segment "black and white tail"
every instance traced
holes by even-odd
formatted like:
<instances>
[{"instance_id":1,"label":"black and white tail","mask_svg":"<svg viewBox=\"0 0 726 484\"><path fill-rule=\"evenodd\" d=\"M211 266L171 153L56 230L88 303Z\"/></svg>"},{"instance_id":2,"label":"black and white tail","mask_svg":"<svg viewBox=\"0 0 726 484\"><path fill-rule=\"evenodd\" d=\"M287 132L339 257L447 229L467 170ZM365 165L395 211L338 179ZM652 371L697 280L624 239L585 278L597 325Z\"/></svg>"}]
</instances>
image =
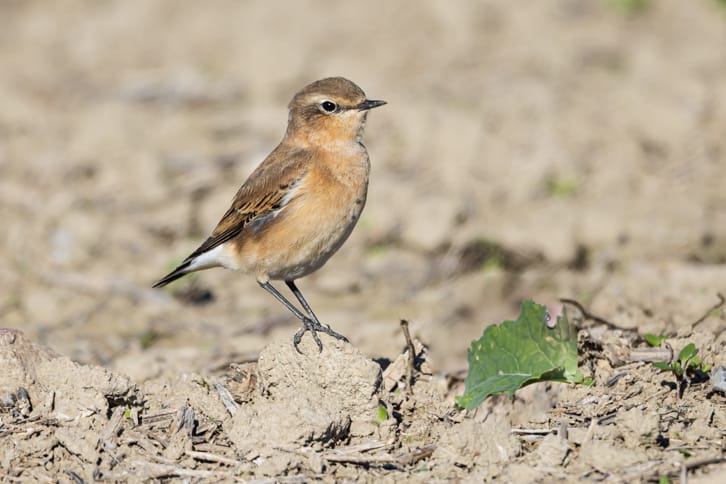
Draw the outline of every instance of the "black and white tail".
<instances>
[{"instance_id":1,"label":"black and white tail","mask_svg":"<svg viewBox=\"0 0 726 484\"><path fill-rule=\"evenodd\" d=\"M180 278L189 273L195 271L191 267L193 259L190 258L186 260L180 265L167 275L161 279L151 287L156 288L162 287Z\"/></svg>"}]
</instances>

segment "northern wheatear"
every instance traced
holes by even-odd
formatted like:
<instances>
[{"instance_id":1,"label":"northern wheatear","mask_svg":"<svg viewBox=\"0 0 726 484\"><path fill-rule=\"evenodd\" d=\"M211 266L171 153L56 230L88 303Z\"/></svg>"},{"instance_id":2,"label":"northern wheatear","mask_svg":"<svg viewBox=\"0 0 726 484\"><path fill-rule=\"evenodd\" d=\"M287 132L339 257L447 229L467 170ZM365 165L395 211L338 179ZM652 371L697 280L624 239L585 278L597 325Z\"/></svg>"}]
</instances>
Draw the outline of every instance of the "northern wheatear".
<instances>
[{"instance_id":1,"label":"northern wheatear","mask_svg":"<svg viewBox=\"0 0 726 484\"><path fill-rule=\"evenodd\" d=\"M293 281L319 269L345 242L358 220L366 201L370 166L368 153L361 141L368 110L386 104L385 100L367 100L363 91L354 83L341 77L320 79L308 85L295 95L289 105L288 127L282 141L253 172L237 192L230 207L207 240L174 270L153 286L163 286L191 272L214 267L223 267L256 276L258 284L289 309L302 323L303 327L294 336L293 341L296 351L305 332L310 331L320 351L322 344L316 332L322 332L338 339L348 341L345 337L320 322ZM270 280L284 280L303 308L305 315L270 284Z\"/></svg>"}]
</instances>

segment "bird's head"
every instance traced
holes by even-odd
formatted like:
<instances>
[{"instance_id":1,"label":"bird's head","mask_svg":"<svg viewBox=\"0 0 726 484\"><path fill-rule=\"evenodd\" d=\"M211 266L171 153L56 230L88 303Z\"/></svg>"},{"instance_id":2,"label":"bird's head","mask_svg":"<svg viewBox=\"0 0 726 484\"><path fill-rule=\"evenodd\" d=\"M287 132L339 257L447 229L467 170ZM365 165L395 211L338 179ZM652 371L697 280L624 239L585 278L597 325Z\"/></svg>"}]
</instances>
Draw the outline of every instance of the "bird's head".
<instances>
[{"instance_id":1,"label":"bird's head","mask_svg":"<svg viewBox=\"0 0 726 484\"><path fill-rule=\"evenodd\" d=\"M342 77L332 77L316 81L308 85L295 95L289 104L289 120L287 136L301 139L316 144L335 143L349 141L360 141L364 128L368 110L386 104L383 100L368 100L361 88L354 83Z\"/></svg>"}]
</instances>

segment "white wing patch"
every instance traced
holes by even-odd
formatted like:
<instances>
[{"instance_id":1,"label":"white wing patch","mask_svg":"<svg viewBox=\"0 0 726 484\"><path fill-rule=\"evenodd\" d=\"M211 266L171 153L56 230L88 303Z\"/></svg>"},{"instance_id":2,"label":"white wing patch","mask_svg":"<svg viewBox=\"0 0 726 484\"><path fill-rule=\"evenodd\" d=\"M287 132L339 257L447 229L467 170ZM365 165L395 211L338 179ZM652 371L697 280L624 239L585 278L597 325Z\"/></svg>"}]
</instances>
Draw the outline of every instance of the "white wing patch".
<instances>
[{"instance_id":1,"label":"white wing patch","mask_svg":"<svg viewBox=\"0 0 726 484\"><path fill-rule=\"evenodd\" d=\"M225 249L226 243L218 246L195 257L188 268L189 272L217 267L224 267L233 270L238 270L238 265L234 258L233 259Z\"/></svg>"}]
</instances>

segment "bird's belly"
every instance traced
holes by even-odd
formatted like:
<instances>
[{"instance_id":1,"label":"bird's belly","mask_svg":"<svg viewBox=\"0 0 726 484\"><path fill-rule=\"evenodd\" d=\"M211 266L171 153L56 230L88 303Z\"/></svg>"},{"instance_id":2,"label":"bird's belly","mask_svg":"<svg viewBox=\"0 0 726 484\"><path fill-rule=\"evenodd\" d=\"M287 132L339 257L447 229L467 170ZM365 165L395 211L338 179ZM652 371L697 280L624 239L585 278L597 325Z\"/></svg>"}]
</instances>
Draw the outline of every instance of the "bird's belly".
<instances>
[{"instance_id":1,"label":"bird's belly","mask_svg":"<svg viewBox=\"0 0 726 484\"><path fill-rule=\"evenodd\" d=\"M309 274L323 266L348 238L359 218L365 203L365 190L348 195L339 193L318 197L307 197L294 202L266 225L262 230L243 232L237 240L233 242L237 265L234 269L247 273L255 274L258 280L293 280Z\"/></svg>"},{"instance_id":2,"label":"bird's belly","mask_svg":"<svg viewBox=\"0 0 726 484\"><path fill-rule=\"evenodd\" d=\"M328 260L342 245L350 235L360 215L362 208L355 207L335 213L324 211L317 217L304 217L306 221L296 225L287 238L287 245L274 256L267 259L264 270L271 279L284 280L293 280L312 273L324 265Z\"/></svg>"}]
</instances>

